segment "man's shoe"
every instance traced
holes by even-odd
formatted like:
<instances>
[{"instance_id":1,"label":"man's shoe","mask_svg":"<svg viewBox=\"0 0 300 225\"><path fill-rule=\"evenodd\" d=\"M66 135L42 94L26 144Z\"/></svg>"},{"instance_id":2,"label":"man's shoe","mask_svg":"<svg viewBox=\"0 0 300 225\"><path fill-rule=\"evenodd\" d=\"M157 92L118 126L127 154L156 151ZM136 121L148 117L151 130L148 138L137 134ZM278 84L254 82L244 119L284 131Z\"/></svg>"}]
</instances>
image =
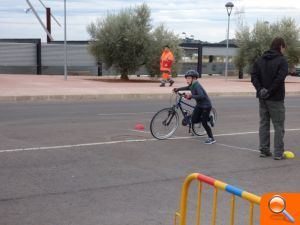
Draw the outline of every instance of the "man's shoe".
<instances>
[{"instance_id":1,"label":"man's shoe","mask_svg":"<svg viewBox=\"0 0 300 225\"><path fill-rule=\"evenodd\" d=\"M287 159L282 155L280 156L274 156L274 160L282 160Z\"/></svg>"},{"instance_id":2,"label":"man's shoe","mask_svg":"<svg viewBox=\"0 0 300 225\"><path fill-rule=\"evenodd\" d=\"M260 155L261 158L271 157L272 155L272 153L270 152L261 152Z\"/></svg>"},{"instance_id":3,"label":"man's shoe","mask_svg":"<svg viewBox=\"0 0 300 225\"><path fill-rule=\"evenodd\" d=\"M208 138L204 143L205 144L212 144L216 143L216 140L212 138Z\"/></svg>"},{"instance_id":4,"label":"man's shoe","mask_svg":"<svg viewBox=\"0 0 300 225\"><path fill-rule=\"evenodd\" d=\"M165 85L166 84L162 83L161 82L160 87L165 87Z\"/></svg>"},{"instance_id":5,"label":"man's shoe","mask_svg":"<svg viewBox=\"0 0 300 225\"><path fill-rule=\"evenodd\" d=\"M174 83L173 79L172 81L171 79L170 82L169 86L171 87Z\"/></svg>"}]
</instances>

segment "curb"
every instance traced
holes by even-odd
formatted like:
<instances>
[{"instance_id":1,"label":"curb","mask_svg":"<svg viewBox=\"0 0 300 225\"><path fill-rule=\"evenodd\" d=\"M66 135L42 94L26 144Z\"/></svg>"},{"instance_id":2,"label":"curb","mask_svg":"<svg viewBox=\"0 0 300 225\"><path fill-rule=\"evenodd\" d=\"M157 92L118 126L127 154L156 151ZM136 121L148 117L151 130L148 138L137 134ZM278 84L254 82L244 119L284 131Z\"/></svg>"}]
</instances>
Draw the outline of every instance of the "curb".
<instances>
[{"instance_id":1,"label":"curb","mask_svg":"<svg viewBox=\"0 0 300 225\"><path fill-rule=\"evenodd\" d=\"M87 100L108 101L129 100L150 99L166 99L170 97L170 94L107 94L91 95L87 94L85 95L50 95L28 96L0 96L0 102L21 102L42 101L82 101Z\"/></svg>"},{"instance_id":2,"label":"curb","mask_svg":"<svg viewBox=\"0 0 300 225\"><path fill-rule=\"evenodd\" d=\"M25 96L0 96L0 102L21 102L42 101L82 101L86 100L109 101L130 100L165 99L170 99L170 93L148 94L128 94L110 94L88 95L90 94L82 95L43 95L29 96L31 95ZM211 97L235 97L250 96L254 96L257 94L254 92L212 92L208 94ZM295 92L286 92L286 96L300 96L300 90Z\"/></svg>"}]
</instances>

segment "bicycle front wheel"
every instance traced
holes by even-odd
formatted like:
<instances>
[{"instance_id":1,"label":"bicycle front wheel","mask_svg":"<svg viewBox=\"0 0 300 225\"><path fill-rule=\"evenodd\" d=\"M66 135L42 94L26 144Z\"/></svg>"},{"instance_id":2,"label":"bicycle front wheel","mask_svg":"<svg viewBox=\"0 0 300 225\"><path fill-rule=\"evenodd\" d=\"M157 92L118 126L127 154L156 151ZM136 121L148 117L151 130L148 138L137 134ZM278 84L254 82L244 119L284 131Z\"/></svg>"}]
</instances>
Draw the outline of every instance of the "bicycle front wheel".
<instances>
[{"instance_id":1,"label":"bicycle front wheel","mask_svg":"<svg viewBox=\"0 0 300 225\"><path fill-rule=\"evenodd\" d=\"M179 125L179 116L175 109L173 108L166 108L157 112L153 117L150 124L150 130L152 135L156 138L162 140L171 137L178 127Z\"/></svg>"}]
</instances>

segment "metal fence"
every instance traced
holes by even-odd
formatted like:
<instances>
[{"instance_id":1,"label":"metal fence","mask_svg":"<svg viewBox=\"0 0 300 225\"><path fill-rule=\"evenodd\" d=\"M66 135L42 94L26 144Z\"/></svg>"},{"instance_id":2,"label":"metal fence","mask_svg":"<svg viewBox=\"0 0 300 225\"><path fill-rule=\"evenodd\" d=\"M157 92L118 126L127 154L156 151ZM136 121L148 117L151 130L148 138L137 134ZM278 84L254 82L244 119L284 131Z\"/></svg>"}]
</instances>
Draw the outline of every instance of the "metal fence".
<instances>
[{"instance_id":1,"label":"metal fence","mask_svg":"<svg viewBox=\"0 0 300 225\"><path fill-rule=\"evenodd\" d=\"M1 41L0 42L0 72L3 73L12 73L10 72L19 73L37 73L37 46L36 48L37 43L33 42L29 43L12 43Z\"/></svg>"},{"instance_id":2,"label":"metal fence","mask_svg":"<svg viewBox=\"0 0 300 225\"><path fill-rule=\"evenodd\" d=\"M64 74L64 53L63 42L41 43L41 39L0 39L0 73L11 74ZM95 75L115 75L117 71L113 68L107 70L102 63L98 63L88 50L88 41L69 41L67 47L68 71L69 75L82 75L86 74ZM202 62L202 56L215 55L224 56L226 48L222 45L204 45L195 43L193 44L190 43L181 45L185 53L184 55L193 55L197 58L193 61L189 61L181 60L180 63L178 74L184 74L186 70L193 69L198 70L202 74L222 74L226 65L221 62L209 62L211 63ZM147 75L147 70L142 66L135 74ZM236 54L236 47L231 47L229 53L232 55ZM233 70L234 68L232 63L229 63L229 70Z\"/></svg>"},{"instance_id":3,"label":"metal fence","mask_svg":"<svg viewBox=\"0 0 300 225\"><path fill-rule=\"evenodd\" d=\"M249 202L249 213L248 224L253 225L254 221L253 217L254 211L254 205L260 205L261 197L258 196L223 182L199 173L193 173L188 176L185 180L182 190L180 206L180 211L175 213L174 225L177 225L178 220L180 225L186 225L187 217L187 209L188 195L190 183L194 180L199 180L198 191L197 203L196 216L196 225L200 225L201 211L202 201L201 203L202 195L202 184L205 183L214 188L211 221L211 225L216 225L218 201L218 190L224 191L231 194L231 199L230 220L227 224L224 220L222 224L226 224L235 225L235 219L236 197L240 197L244 200Z\"/></svg>"},{"instance_id":4,"label":"metal fence","mask_svg":"<svg viewBox=\"0 0 300 225\"><path fill-rule=\"evenodd\" d=\"M64 74L64 52L63 43L41 43L39 39L0 39L0 73L17 74L19 73L24 74ZM67 48L68 68L69 74L89 74L98 75L98 64L93 56L89 53L88 46L88 42L75 42L77 41L68 43Z\"/></svg>"}]
</instances>

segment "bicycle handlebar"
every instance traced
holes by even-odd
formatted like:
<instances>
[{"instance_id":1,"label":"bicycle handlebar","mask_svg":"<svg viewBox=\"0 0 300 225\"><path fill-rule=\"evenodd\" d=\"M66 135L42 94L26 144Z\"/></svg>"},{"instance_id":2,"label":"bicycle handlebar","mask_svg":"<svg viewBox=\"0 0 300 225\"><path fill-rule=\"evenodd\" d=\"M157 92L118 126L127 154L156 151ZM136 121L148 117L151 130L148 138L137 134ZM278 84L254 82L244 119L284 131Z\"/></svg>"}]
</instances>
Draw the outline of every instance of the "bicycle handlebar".
<instances>
[{"instance_id":1,"label":"bicycle handlebar","mask_svg":"<svg viewBox=\"0 0 300 225\"><path fill-rule=\"evenodd\" d=\"M176 92L175 93L182 97L185 95L185 92L182 93Z\"/></svg>"}]
</instances>

